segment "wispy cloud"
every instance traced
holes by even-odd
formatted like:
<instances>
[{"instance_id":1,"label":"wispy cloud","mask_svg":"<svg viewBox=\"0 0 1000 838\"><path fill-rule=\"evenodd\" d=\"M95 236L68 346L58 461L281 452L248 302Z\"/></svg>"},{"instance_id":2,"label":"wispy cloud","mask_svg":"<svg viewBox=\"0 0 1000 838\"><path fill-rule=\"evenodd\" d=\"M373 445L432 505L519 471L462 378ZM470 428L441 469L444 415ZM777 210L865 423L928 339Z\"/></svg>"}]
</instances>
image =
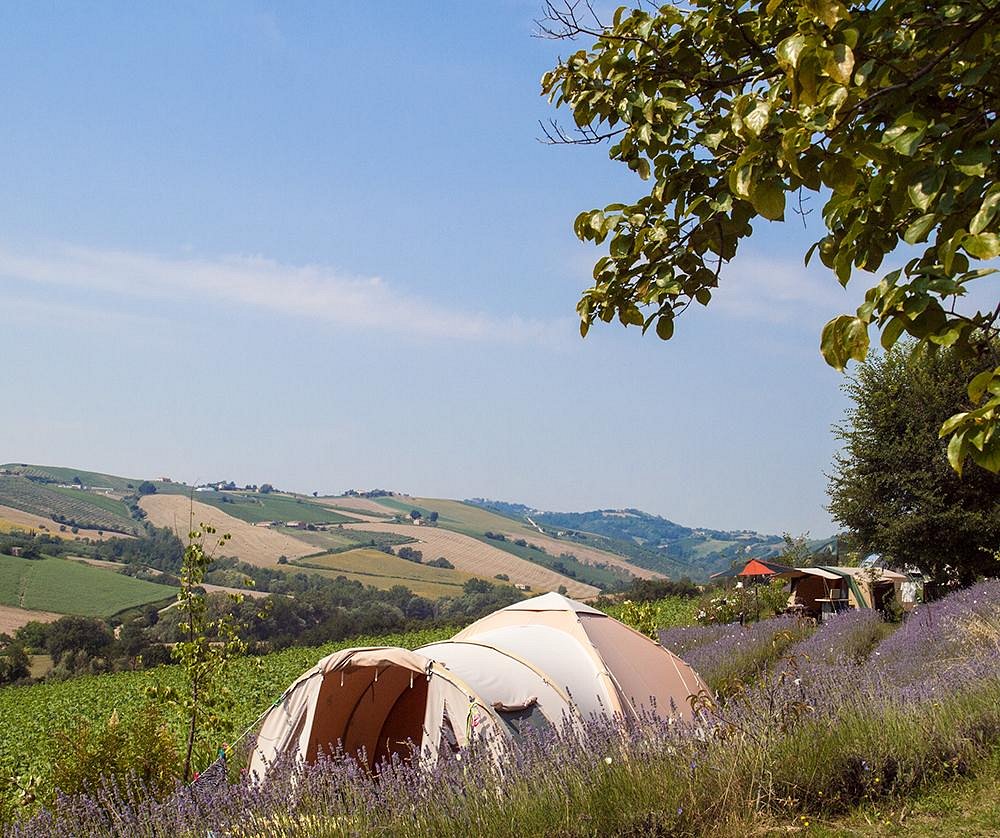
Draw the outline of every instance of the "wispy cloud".
<instances>
[{"instance_id":1,"label":"wispy cloud","mask_svg":"<svg viewBox=\"0 0 1000 838\"><path fill-rule=\"evenodd\" d=\"M803 317L824 316L828 318L847 310L858 304L852 295L839 286L831 271L813 266L806 269L798 257L786 260L766 258L749 254L741 256L723 269L719 288L713 296L712 307L730 317L759 320L771 323L786 323Z\"/></svg>"},{"instance_id":2,"label":"wispy cloud","mask_svg":"<svg viewBox=\"0 0 1000 838\"><path fill-rule=\"evenodd\" d=\"M462 310L417 298L376 277L350 276L324 265L296 266L257 256L237 256L218 258L171 258L142 252L58 246L39 252L26 253L0 246L0 278L39 285L80 289L125 299L213 302L224 305L251 307L290 317L317 320L357 329L372 329L414 336L472 341L528 342L547 339L564 329L557 323Z\"/></svg>"}]
</instances>

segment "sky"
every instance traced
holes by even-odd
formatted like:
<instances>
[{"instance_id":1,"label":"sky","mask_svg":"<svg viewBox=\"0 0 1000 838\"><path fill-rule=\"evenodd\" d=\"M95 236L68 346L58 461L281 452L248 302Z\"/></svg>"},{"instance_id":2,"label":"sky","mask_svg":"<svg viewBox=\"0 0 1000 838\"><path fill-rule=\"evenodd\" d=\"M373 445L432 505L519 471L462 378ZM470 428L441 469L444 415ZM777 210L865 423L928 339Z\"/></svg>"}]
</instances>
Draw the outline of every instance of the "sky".
<instances>
[{"instance_id":1,"label":"sky","mask_svg":"<svg viewBox=\"0 0 1000 838\"><path fill-rule=\"evenodd\" d=\"M540 142L539 121L558 115L539 94L539 79L569 47L532 37L542 2L220 3L4 4L0 9L0 89L6 129L0 133L0 340L7 396L0 418L0 459L199 482L225 478L320 494L373 486L440 498L492 497L555 510L637 507L691 526L825 535L833 532L824 489L837 443L830 429L847 407L840 376L818 354L819 333L827 320L856 306L858 290L844 291L822 267L803 268L803 253L820 232L817 210L807 223L762 224L726 270L712 305L685 313L668 344L613 324L580 339L574 308L601 250L575 241L571 225L577 213L640 194L643 185L600 147L551 147Z\"/></svg>"}]
</instances>

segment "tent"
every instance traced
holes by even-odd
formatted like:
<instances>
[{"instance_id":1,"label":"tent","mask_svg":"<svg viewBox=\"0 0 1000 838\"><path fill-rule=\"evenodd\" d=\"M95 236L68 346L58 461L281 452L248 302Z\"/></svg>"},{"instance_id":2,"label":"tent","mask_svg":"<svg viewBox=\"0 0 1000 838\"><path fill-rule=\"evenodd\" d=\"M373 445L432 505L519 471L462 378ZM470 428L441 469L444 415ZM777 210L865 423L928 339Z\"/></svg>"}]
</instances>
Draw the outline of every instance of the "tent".
<instances>
[{"instance_id":1,"label":"tent","mask_svg":"<svg viewBox=\"0 0 1000 838\"><path fill-rule=\"evenodd\" d=\"M250 761L250 769L261 777L282 756L293 755L310 763L326 752L356 755L370 769L387 757L418 758L426 764L434 763L445 748L456 750L479 744L499 759L505 744L523 737L529 730L562 729L566 724L578 729L586 716L617 715L632 719L650 712L662 718L690 717L689 696L708 689L698 675L676 655L600 611L556 594L547 594L502 609L472 624L449 641L430 644L413 651L392 647L347 649L325 657L293 683L264 718Z\"/></svg>"},{"instance_id":2,"label":"tent","mask_svg":"<svg viewBox=\"0 0 1000 838\"><path fill-rule=\"evenodd\" d=\"M593 608L555 593L548 593L512 605L486 616L455 635L455 641L474 641L513 653L528 661L567 693L583 716L618 714L633 718L648 712L665 717L683 718L690 716L689 697L709 689L694 670L674 654L633 629Z\"/></svg>"},{"instance_id":3,"label":"tent","mask_svg":"<svg viewBox=\"0 0 1000 838\"><path fill-rule=\"evenodd\" d=\"M263 719L250 760L250 772L263 776L280 757L293 754L311 764L321 755L337 753L338 748L361 759L370 769L382 759L397 755L409 759L414 744L424 759L435 759L441 747L463 748L479 740L489 745L506 728L497 713L479 699L474 690L440 664L419 653L392 647L346 649L327 656L295 681Z\"/></svg>"}]
</instances>

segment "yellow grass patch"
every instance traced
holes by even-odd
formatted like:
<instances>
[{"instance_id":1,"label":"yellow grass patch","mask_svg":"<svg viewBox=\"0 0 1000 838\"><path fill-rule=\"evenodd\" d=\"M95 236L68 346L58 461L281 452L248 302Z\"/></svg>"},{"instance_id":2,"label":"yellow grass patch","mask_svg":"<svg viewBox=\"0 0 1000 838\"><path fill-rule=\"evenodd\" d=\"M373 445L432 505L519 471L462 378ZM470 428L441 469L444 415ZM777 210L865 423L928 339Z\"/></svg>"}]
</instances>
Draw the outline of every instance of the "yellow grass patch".
<instances>
[{"instance_id":1,"label":"yellow grass patch","mask_svg":"<svg viewBox=\"0 0 1000 838\"><path fill-rule=\"evenodd\" d=\"M231 516L219 509L181 495L157 494L143 497L139 503L147 513L149 521L157 526L169 528L185 540L193 524L195 528L204 523L215 527L219 536L229 532L231 539L221 548L217 548L206 538L205 549L218 555L230 556L258 566L274 566L282 555L292 559L315 552L316 547L291 536L265 527L259 527Z\"/></svg>"},{"instance_id":2,"label":"yellow grass patch","mask_svg":"<svg viewBox=\"0 0 1000 838\"><path fill-rule=\"evenodd\" d=\"M512 583L530 585L533 593L557 590L561 585L565 585L569 595L578 599L595 597L600 592L597 588L569 578L477 540L471 537L438 527L398 524L367 523L356 525L345 525L345 529L350 528L376 532L389 532L417 539L417 544L408 545L421 551L425 562L442 556L455 565L456 569L481 578L491 579L498 574L506 574Z\"/></svg>"},{"instance_id":3,"label":"yellow grass patch","mask_svg":"<svg viewBox=\"0 0 1000 838\"><path fill-rule=\"evenodd\" d=\"M353 550L305 559L307 565L324 568L324 575L335 577L341 575L378 588L387 589L395 585L403 585L417 594L433 598L462 595L462 585L472 576L457 570L431 567L402 559L370 548L361 548ZM424 562L429 558L425 553Z\"/></svg>"},{"instance_id":4,"label":"yellow grass patch","mask_svg":"<svg viewBox=\"0 0 1000 838\"><path fill-rule=\"evenodd\" d=\"M334 497L318 498L314 501L333 508L342 509L349 514L364 513L363 520L382 520L386 517L393 517L400 511L379 504L377 500L366 498L345 496L343 497Z\"/></svg>"},{"instance_id":5,"label":"yellow grass patch","mask_svg":"<svg viewBox=\"0 0 1000 838\"><path fill-rule=\"evenodd\" d=\"M46 622L52 622L64 615L42 611L33 611L10 606L0 605L0 633L12 634L21 627L31 621Z\"/></svg>"},{"instance_id":6,"label":"yellow grass patch","mask_svg":"<svg viewBox=\"0 0 1000 838\"><path fill-rule=\"evenodd\" d=\"M44 533L68 540L77 540L85 538L97 541L115 538L128 538L132 537L121 533L104 531L102 536L98 530L80 528L76 534L72 533L68 524L65 531L60 531L60 525L50 519L0 504L0 533L8 534L14 532L27 532Z\"/></svg>"}]
</instances>

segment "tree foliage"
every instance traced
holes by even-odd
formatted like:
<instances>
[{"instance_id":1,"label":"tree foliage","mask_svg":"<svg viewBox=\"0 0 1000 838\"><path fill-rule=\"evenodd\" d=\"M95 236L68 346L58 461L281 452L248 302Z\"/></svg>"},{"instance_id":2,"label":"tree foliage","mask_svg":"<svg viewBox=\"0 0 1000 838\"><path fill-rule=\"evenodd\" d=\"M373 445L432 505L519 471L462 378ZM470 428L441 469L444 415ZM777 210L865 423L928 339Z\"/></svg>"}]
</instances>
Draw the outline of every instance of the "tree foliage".
<instances>
[{"instance_id":1,"label":"tree foliage","mask_svg":"<svg viewBox=\"0 0 1000 838\"><path fill-rule=\"evenodd\" d=\"M1000 569L995 553L1000 546L1000 477L978 468L958 477L941 455L944 444L938 437L938 427L966 401L965 382L976 363L1000 364L1000 343L985 349L983 357L969 360L953 349L929 352L904 341L882 356L874 356L859 366L844 388L855 404L836 431L844 445L829 481L830 509L836 521L850 530L861 549L885 553L899 564L913 563L940 580L970 581L980 574L995 573Z\"/></svg>"},{"instance_id":2,"label":"tree foliage","mask_svg":"<svg viewBox=\"0 0 1000 838\"><path fill-rule=\"evenodd\" d=\"M826 361L838 369L866 357L873 325L888 349L905 333L926 343L968 351L976 333L997 330L1000 309L962 313L954 307L972 282L992 271L976 264L1000 256L1000 125L996 122L1000 82L1000 5L994 0L854 0L699 0L638 9L619 8L607 26L577 0L549 0L541 30L553 38L592 37L593 45L572 54L542 78L543 94L571 110L576 130L546 129L552 142L611 142L609 154L651 184L647 195L580 214L574 228L580 239L609 245L578 305L583 335L596 320L653 329L662 340L672 337L676 318L694 302L708 306L724 270L758 219L782 221L807 192L821 196L825 233L810 249L844 286L857 271L877 273L888 255L900 256L900 266L871 283L856 314L836 316L823 330L821 348ZM992 471L1000 471L1000 368L982 367L969 386L970 408L955 415L940 430L950 438L949 459L958 470L967 456Z\"/></svg>"}]
</instances>

